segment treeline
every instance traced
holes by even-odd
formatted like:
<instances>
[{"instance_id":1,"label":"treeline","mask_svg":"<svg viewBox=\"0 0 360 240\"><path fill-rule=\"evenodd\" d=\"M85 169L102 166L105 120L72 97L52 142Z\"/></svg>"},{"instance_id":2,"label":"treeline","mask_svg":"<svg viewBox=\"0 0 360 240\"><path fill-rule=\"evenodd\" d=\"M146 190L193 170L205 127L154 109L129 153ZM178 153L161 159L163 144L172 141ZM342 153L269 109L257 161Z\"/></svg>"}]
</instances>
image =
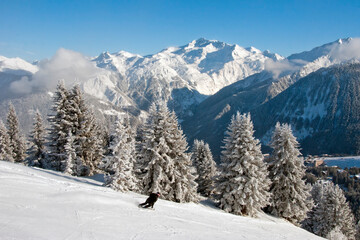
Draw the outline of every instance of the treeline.
<instances>
[{"instance_id":1,"label":"treeline","mask_svg":"<svg viewBox=\"0 0 360 240\"><path fill-rule=\"evenodd\" d=\"M113 133L109 134L96 123L93 113L88 109L78 85L69 90L60 81L54 96L53 114L48 119L50 126L48 133L44 129L41 115L37 112L30 138L31 144L26 156L25 139L20 136L18 122L14 108L10 106L6 127L0 123L0 159L18 162L33 166L55 170L76 176L87 176L99 173L105 173L105 185L119 191L133 191L145 194L160 192L163 199L178 202L197 202L204 197L213 198L221 209L230 213L254 217L262 211L287 220L321 236L331 238L342 235L355 240L355 221L341 189L325 182L318 183L312 187L304 182L305 169L297 141L289 125L277 123L271 139L272 155L265 163L259 140L255 139L253 125L250 114L237 114L233 116L225 136L220 166L216 166L208 144L200 140L195 141L191 153L183 132L179 126L176 114L168 109L165 103L155 103L151 105L146 122L137 129L131 126L129 116L125 115L116 120ZM323 191L314 191L320 187Z\"/></svg>"}]
</instances>

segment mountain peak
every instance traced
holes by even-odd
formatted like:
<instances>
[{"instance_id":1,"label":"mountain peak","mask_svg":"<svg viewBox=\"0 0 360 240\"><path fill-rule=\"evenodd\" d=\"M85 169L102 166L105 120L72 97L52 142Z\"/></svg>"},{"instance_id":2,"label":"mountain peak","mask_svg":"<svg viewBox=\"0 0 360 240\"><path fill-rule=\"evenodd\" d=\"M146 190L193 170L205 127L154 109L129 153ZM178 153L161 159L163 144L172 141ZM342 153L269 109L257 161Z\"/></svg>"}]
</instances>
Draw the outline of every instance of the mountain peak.
<instances>
[{"instance_id":1,"label":"mountain peak","mask_svg":"<svg viewBox=\"0 0 360 240\"><path fill-rule=\"evenodd\" d=\"M334 42L335 43L343 44L344 43L348 43L352 41L353 39L350 37L346 37L348 38L341 38Z\"/></svg>"},{"instance_id":2,"label":"mountain peak","mask_svg":"<svg viewBox=\"0 0 360 240\"><path fill-rule=\"evenodd\" d=\"M212 42L218 41L216 40L209 40L202 37L198 39L193 41L194 42L199 45L208 44Z\"/></svg>"},{"instance_id":3,"label":"mountain peak","mask_svg":"<svg viewBox=\"0 0 360 240\"><path fill-rule=\"evenodd\" d=\"M340 58L343 60L343 56L349 55L358 57L359 55L357 52L358 47L359 43L357 42L358 38L352 39L354 38L349 37L347 38L341 38L335 41L321 45L310 50L295 54L290 55L287 59L292 60L296 59L303 60L309 62L315 61L317 59L328 55L332 55L333 58L334 56L334 52L337 52L337 55L340 55Z\"/></svg>"},{"instance_id":4,"label":"mountain peak","mask_svg":"<svg viewBox=\"0 0 360 240\"><path fill-rule=\"evenodd\" d=\"M252 53L260 53L262 52L258 49L252 46L245 49Z\"/></svg>"},{"instance_id":5,"label":"mountain peak","mask_svg":"<svg viewBox=\"0 0 360 240\"><path fill-rule=\"evenodd\" d=\"M107 51L103 52L98 56L99 60L101 58L102 59L106 59L111 58L111 54Z\"/></svg>"},{"instance_id":6,"label":"mountain peak","mask_svg":"<svg viewBox=\"0 0 360 240\"><path fill-rule=\"evenodd\" d=\"M123 50L120 51L116 53L113 54L117 56L122 56L126 58L138 57L142 57L140 55L131 53Z\"/></svg>"},{"instance_id":7,"label":"mountain peak","mask_svg":"<svg viewBox=\"0 0 360 240\"><path fill-rule=\"evenodd\" d=\"M196 47L201 48L205 47L211 44L217 47L225 46L226 44L217 40L209 40L202 37L200 39L194 40L187 45L186 44L186 48L192 48Z\"/></svg>"}]
</instances>

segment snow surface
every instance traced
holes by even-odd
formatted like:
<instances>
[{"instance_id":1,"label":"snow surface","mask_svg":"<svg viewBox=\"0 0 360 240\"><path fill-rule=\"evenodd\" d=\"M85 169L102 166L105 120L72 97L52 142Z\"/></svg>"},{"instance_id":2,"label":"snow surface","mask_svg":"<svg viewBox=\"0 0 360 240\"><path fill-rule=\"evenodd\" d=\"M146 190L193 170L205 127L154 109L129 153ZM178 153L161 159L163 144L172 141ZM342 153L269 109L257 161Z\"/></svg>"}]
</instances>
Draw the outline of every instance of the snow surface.
<instances>
[{"instance_id":1,"label":"snow surface","mask_svg":"<svg viewBox=\"0 0 360 240\"><path fill-rule=\"evenodd\" d=\"M120 193L101 186L102 182L91 179L73 177L52 171L27 167L9 162L0 161L0 239L92 239L216 239L308 239L322 239L283 220L262 214L258 219L229 214L215 208L209 202L182 204L160 200L155 205L155 211L138 208L138 204L145 200L146 196L133 193Z\"/></svg>"}]
</instances>

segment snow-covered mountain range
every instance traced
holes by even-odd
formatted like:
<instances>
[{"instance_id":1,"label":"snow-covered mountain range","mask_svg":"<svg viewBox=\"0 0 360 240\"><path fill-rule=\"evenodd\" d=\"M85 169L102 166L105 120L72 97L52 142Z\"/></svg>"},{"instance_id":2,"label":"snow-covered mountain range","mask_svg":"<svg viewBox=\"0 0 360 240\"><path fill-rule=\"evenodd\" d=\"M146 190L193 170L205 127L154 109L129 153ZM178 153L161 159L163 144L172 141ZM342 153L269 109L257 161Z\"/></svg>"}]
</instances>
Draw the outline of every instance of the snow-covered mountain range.
<instances>
[{"instance_id":1,"label":"snow-covered mountain range","mask_svg":"<svg viewBox=\"0 0 360 240\"><path fill-rule=\"evenodd\" d=\"M32 168L8 162L0 161L0 213L0 233L1 239L75 239L179 239L239 239L243 240L250 239L287 239L291 240L314 239L323 239L284 220L260 213L259 218L253 218L233 215L218 209L210 202L182 204L159 199L155 205L155 211L138 208L138 204L144 201L148 196L132 193L121 193L102 186L102 182L93 179L69 176L62 173L41 169Z\"/></svg>"},{"instance_id":2,"label":"snow-covered mountain range","mask_svg":"<svg viewBox=\"0 0 360 240\"><path fill-rule=\"evenodd\" d=\"M96 57L89 58L71 50L61 49L51 58L32 64L18 58L0 57L0 116L6 116L8 102L12 101L16 109L25 132L29 131L32 121L31 115L36 108L40 109L45 118L50 110L52 94L58 81L64 78L67 85L80 84L88 99L102 120L127 111L140 121L145 117L150 104L155 101L167 101L170 108L174 109L183 123L184 130L190 141L195 138L204 139L210 143L212 148L219 149L224 135L224 131L230 120L230 116L237 111L245 112L250 111L271 100L299 80L321 68L328 67L338 64L359 62L360 56L360 40L348 38L329 43L305 52L294 54L286 58L268 51L261 51L253 47L246 48L217 41L200 38L180 47L169 47L153 55L142 56L122 51L115 53L105 52Z\"/></svg>"},{"instance_id":3,"label":"snow-covered mountain range","mask_svg":"<svg viewBox=\"0 0 360 240\"><path fill-rule=\"evenodd\" d=\"M167 101L177 113L181 117L192 114L191 109L202 101L208 96L228 85L265 69L265 62L270 59L276 62L284 58L277 54L273 54L268 51L262 52L254 47L246 48L217 41L200 38L184 46L167 48L154 55L142 56L129 53L122 51L112 54L105 52L96 57L89 59L73 51L61 49L50 59L43 60L34 65L17 58L11 59L4 57L0 57L0 82L7 80L2 89L4 99L23 97L27 94L42 93L54 90L56 83L63 78L69 86L76 82L81 85L86 94L99 100L104 104L117 108L131 108L135 115L142 111L147 110L151 102L160 100Z\"/></svg>"},{"instance_id":4,"label":"snow-covered mountain range","mask_svg":"<svg viewBox=\"0 0 360 240\"><path fill-rule=\"evenodd\" d=\"M237 45L232 45L217 41L200 38L186 45L179 47L170 47L155 54L143 57L122 51L118 53L111 54L107 52L103 53L93 60L98 67L107 69L118 74L121 81L126 89L123 89L138 105L140 109L146 109L152 101L161 99L169 102L181 117L187 112L191 106L196 105L206 98L208 95L212 95L225 86L240 80L255 73L262 72L265 68L265 62L270 59L276 62L284 58L277 54L273 54L268 51L262 52L254 47L244 48Z\"/></svg>"},{"instance_id":5,"label":"snow-covered mountain range","mask_svg":"<svg viewBox=\"0 0 360 240\"><path fill-rule=\"evenodd\" d=\"M149 85L153 79L166 82L169 86L171 90L184 87L195 90L204 95L212 95L225 86L235 82L255 73L264 70L266 59L272 59L276 61L284 59L277 54L273 54L267 51L263 52L253 47L248 48L244 48L237 45L231 45L218 41L201 38L186 45L179 47L170 47L155 54L143 57L122 51L118 53L111 54L106 52L94 59L98 67L104 68L120 73L129 83L129 89L135 89L143 85Z\"/></svg>"},{"instance_id":6,"label":"snow-covered mountain range","mask_svg":"<svg viewBox=\"0 0 360 240\"><path fill-rule=\"evenodd\" d=\"M246 48L213 40L207 40L202 38L180 47L171 47L163 50L156 54L147 56L140 56L122 51L112 54L105 52L96 57L90 59L70 50L61 49L50 59L46 59L36 63L35 65L18 58L11 59L4 57L0 57L0 78L1 90L0 113L6 115L8 101L12 100L16 107L33 111L35 106L41 109L45 116L48 111L40 106L49 101L57 83L61 78L70 86L77 82L92 101L95 108L100 110L101 114L109 115L115 115L124 110L130 112L137 117L146 115L146 111L152 102L161 100L168 101L169 106L174 109L181 118L192 114L192 109L207 97L225 86L265 69L265 62L270 59L276 62L284 58L277 54L273 54L268 51L262 52L254 47ZM23 123L27 132L30 122L29 117L25 117L26 113L20 113L26 119Z\"/></svg>"},{"instance_id":7,"label":"snow-covered mountain range","mask_svg":"<svg viewBox=\"0 0 360 240\"><path fill-rule=\"evenodd\" d=\"M298 115L298 118L305 118L303 110L299 111L307 98L312 99L317 99L316 93L319 93L319 85L314 84L310 84L313 80L316 84L316 79L308 80L309 94L302 96L304 101L298 100L295 101L295 95L303 92L294 92L276 103L277 106L265 103L270 102L275 102L275 98L283 93L296 82L301 80L310 74L322 68L330 68L337 65L355 64L359 62L360 56L360 40L348 38L338 40L299 54L292 55L287 58L277 62L270 61L266 62L266 70L260 73L255 74L235 83L223 88L215 94L209 97L196 107L194 116L186 119L183 123L184 131L187 135L190 142L195 138L203 139L209 143L217 158L220 154L222 142L226 128L230 121L231 117L236 111L245 112L258 113L256 116L262 115L262 119L258 120L254 119L256 134L264 144L268 142L271 131L277 121L291 123L295 129L300 123L291 120L293 115ZM323 136L322 143L315 149L309 150L310 144L302 147L305 153L319 154L329 150L327 143L328 139L319 132L310 130L303 130L296 129L295 134L300 140L304 140L311 135ZM317 111L322 111L319 115L324 116L335 106L328 105L320 110L317 102L311 101L305 110L310 110L314 113L305 113L317 116ZM336 153L352 153L357 152L352 143L346 150L337 148ZM345 71L337 71L337 78L349 80L349 75ZM330 88L321 95L337 94L335 88ZM274 116L279 116L282 107L291 106L280 118ZM335 108L342 108L343 102L339 102ZM340 88L347 84L339 84ZM324 119L323 123L332 119ZM335 138L335 142L340 141L340 139ZM333 76L328 76L329 81ZM340 110L338 114L344 114ZM350 90L341 89L345 92ZM354 94L359 95L360 91ZM265 108L270 106L270 110ZM267 115L263 115L266 111Z\"/></svg>"}]
</instances>

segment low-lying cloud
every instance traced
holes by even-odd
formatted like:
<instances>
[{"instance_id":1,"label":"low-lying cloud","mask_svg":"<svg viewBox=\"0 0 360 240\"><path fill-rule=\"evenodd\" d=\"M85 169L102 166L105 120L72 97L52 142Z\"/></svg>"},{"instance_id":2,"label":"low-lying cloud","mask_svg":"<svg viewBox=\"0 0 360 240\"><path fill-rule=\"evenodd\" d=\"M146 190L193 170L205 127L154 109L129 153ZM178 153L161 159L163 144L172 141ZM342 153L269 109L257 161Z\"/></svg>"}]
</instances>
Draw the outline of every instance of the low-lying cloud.
<instances>
[{"instance_id":1,"label":"low-lying cloud","mask_svg":"<svg viewBox=\"0 0 360 240\"><path fill-rule=\"evenodd\" d=\"M350 40L346 40L342 41L342 44L335 44L331 49L329 55L334 59L336 59L340 61L345 61L357 59L358 61L360 58L360 38L354 38Z\"/></svg>"},{"instance_id":2,"label":"low-lying cloud","mask_svg":"<svg viewBox=\"0 0 360 240\"><path fill-rule=\"evenodd\" d=\"M42 89L51 90L55 88L59 80L65 80L67 85L71 85L76 82L80 83L91 78L95 77L103 71L102 69L98 68L88 59L80 53L73 51L61 48L55 54L50 60L43 60L38 64L39 70L33 75L31 80L27 77L23 77L22 79L11 84L10 88L13 92L22 94L25 93L30 93L34 90Z\"/></svg>"},{"instance_id":3,"label":"low-lying cloud","mask_svg":"<svg viewBox=\"0 0 360 240\"><path fill-rule=\"evenodd\" d=\"M301 69L301 67L305 65L307 63L306 61L298 60L293 60L289 61L288 59L284 59L280 61L275 61L271 59L269 59L265 61L265 70L266 70L272 73L274 78L277 78L281 75L279 74L285 73L294 72Z\"/></svg>"}]
</instances>

